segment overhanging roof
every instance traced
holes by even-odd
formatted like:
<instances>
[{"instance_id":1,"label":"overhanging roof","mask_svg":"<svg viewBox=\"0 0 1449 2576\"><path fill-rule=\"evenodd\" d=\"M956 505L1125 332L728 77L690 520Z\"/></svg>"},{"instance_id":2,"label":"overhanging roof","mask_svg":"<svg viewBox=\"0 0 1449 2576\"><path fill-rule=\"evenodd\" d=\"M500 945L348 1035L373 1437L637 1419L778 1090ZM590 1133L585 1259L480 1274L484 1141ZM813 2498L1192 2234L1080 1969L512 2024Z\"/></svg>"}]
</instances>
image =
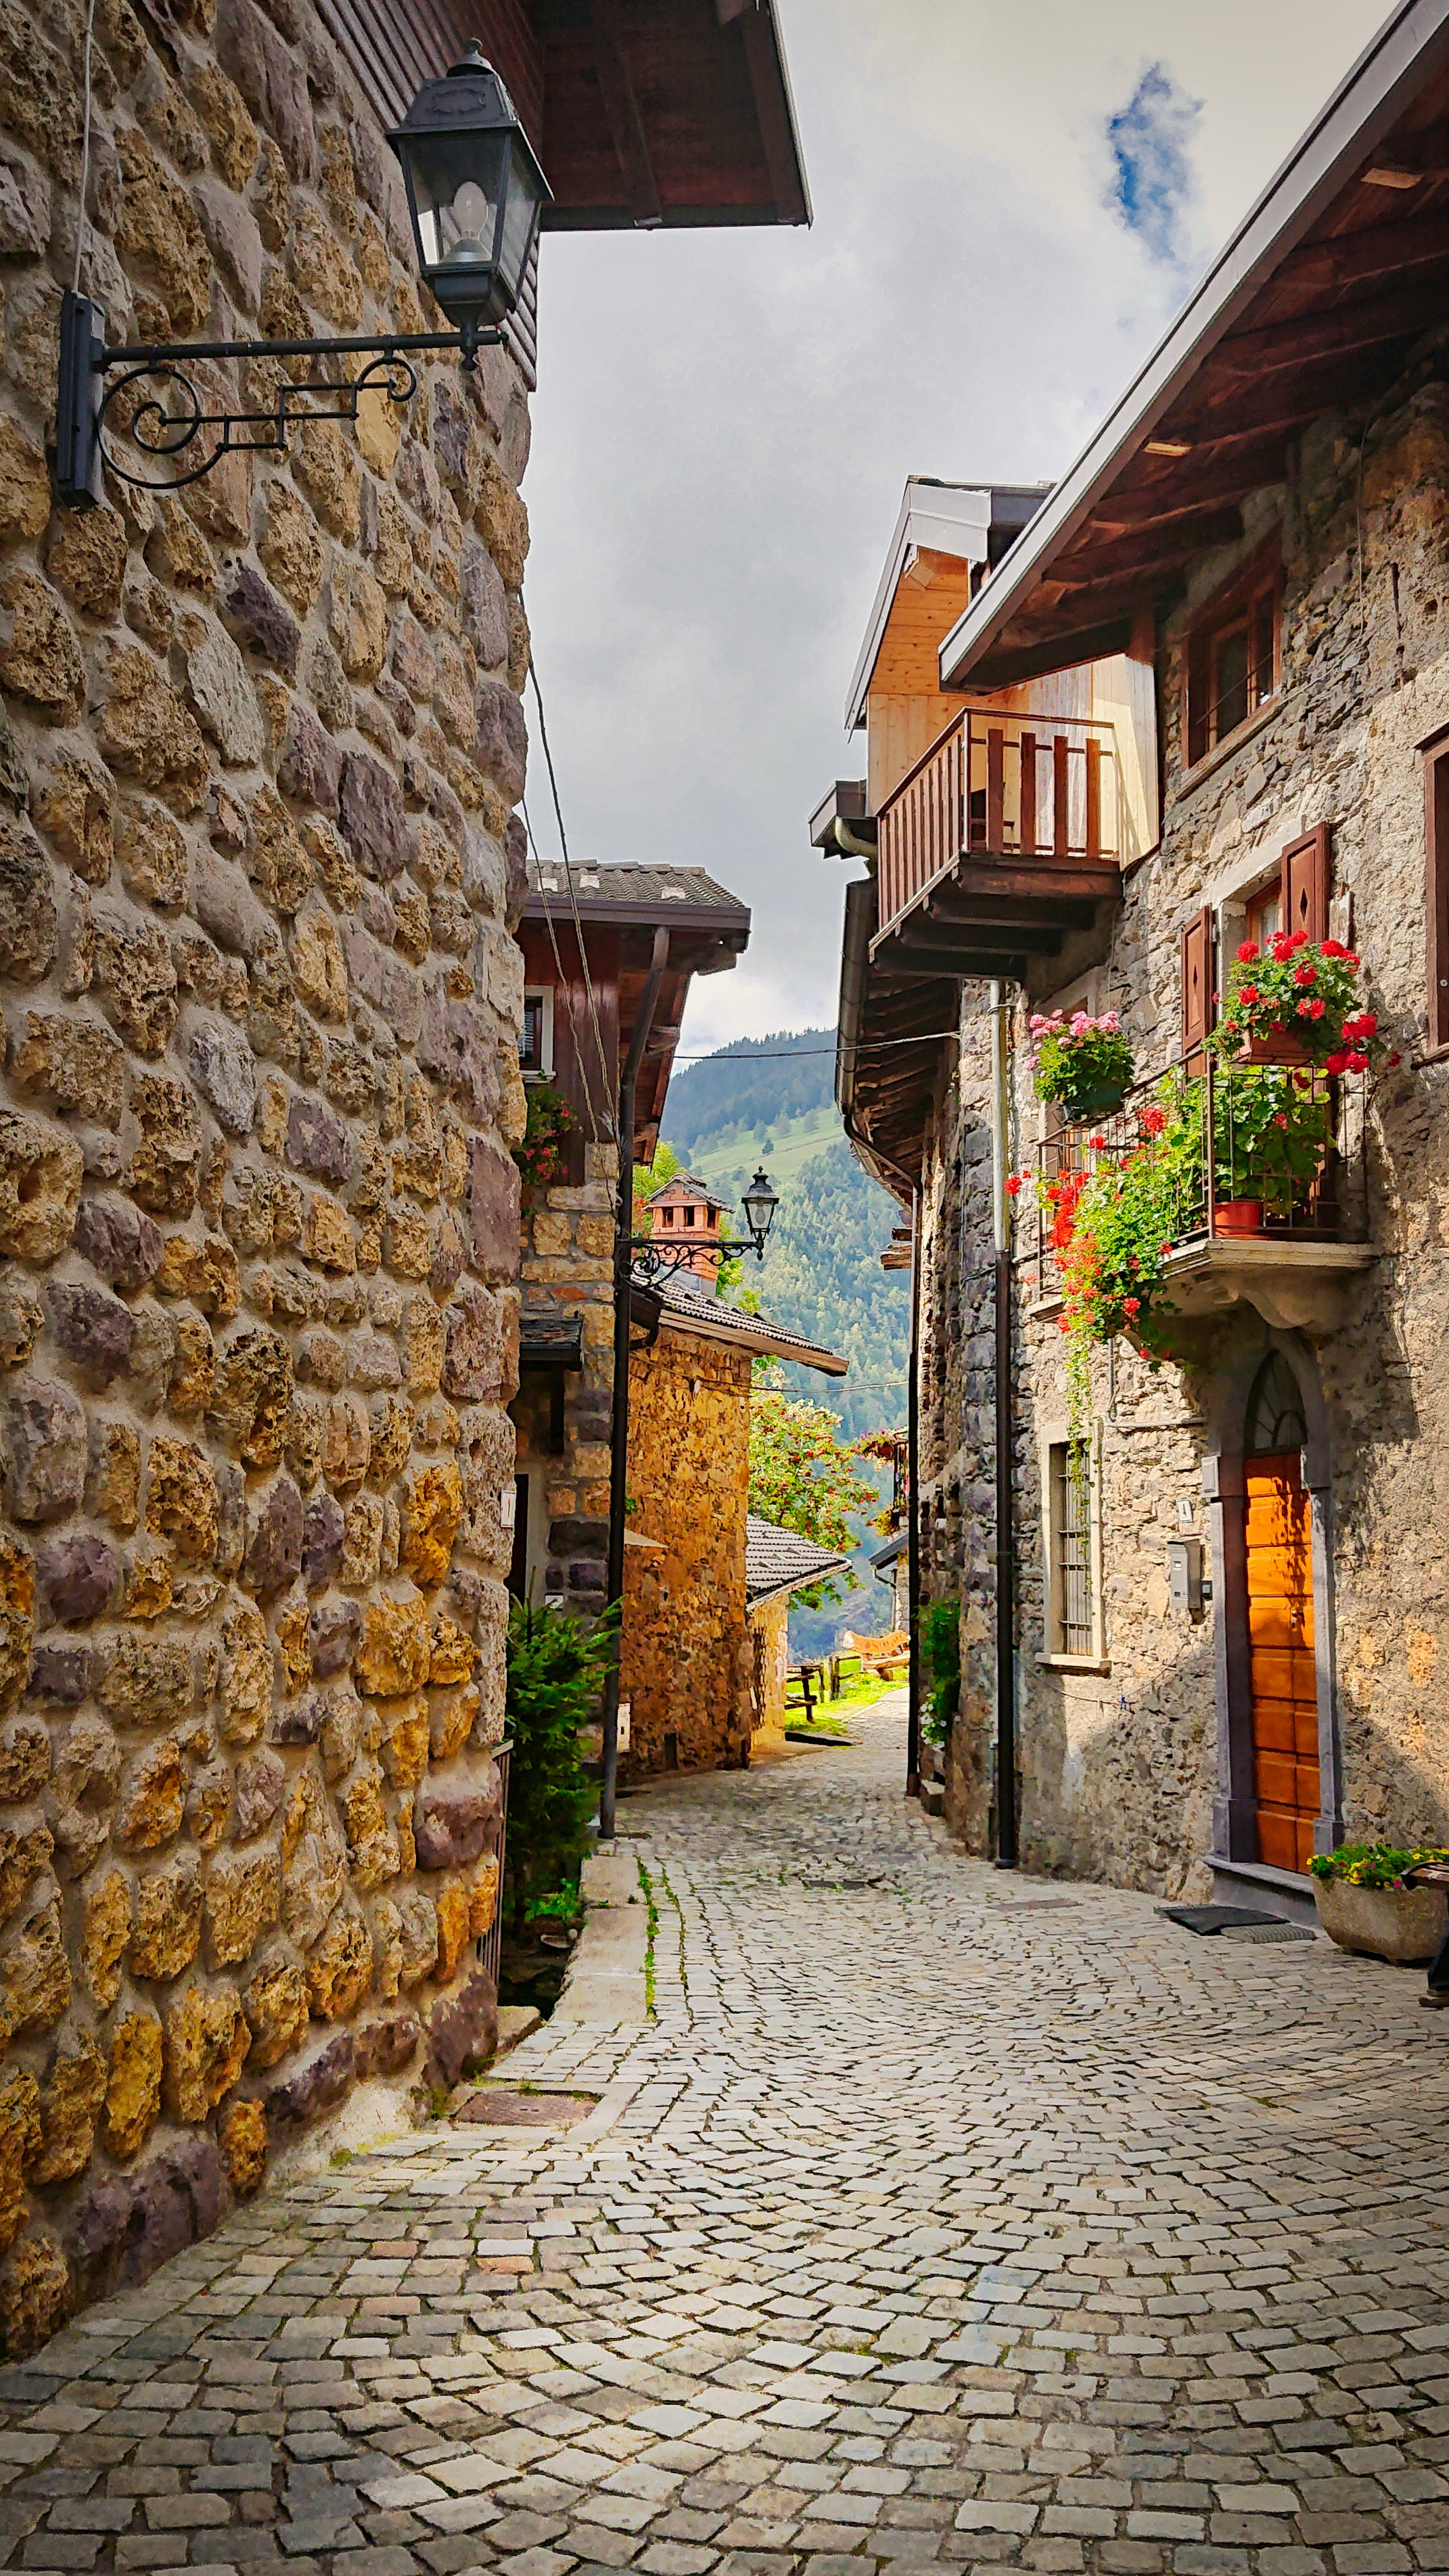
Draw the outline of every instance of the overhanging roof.
<instances>
[{"instance_id":1,"label":"overhanging roof","mask_svg":"<svg viewBox=\"0 0 1449 2576\"><path fill-rule=\"evenodd\" d=\"M387 0L318 0L324 22L384 125L399 123L419 85L449 68L470 40L479 39L506 82L554 193L542 219L545 230L809 223L810 207L775 0Z\"/></svg>"},{"instance_id":2,"label":"overhanging roof","mask_svg":"<svg viewBox=\"0 0 1449 2576\"><path fill-rule=\"evenodd\" d=\"M849 1565L848 1555L826 1549L795 1532L749 1513L746 1524L746 1599L750 1610L823 1579Z\"/></svg>"},{"instance_id":3,"label":"overhanging roof","mask_svg":"<svg viewBox=\"0 0 1449 2576\"><path fill-rule=\"evenodd\" d=\"M847 698L845 720L847 732L865 723L865 700L878 664L904 576L917 556L953 559L961 566L961 597L969 596L970 567L986 564L996 550L991 540L1016 531L1040 507L1046 486L1024 487L979 485L915 476L909 477Z\"/></svg>"},{"instance_id":4,"label":"overhanging roof","mask_svg":"<svg viewBox=\"0 0 1449 2576\"><path fill-rule=\"evenodd\" d=\"M1449 0L1405 0L1371 42L1248 214L1099 431L939 648L942 688L991 688L1125 648L1133 608L1174 591L1192 557L1241 533L1239 506L1248 493L1284 479L1289 439L1315 419L1363 403L1393 381L1414 341L1449 312ZM1415 186L1377 185L1361 176L1367 166L1390 166ZM1182 453L1149 453L1149 441Z\"/></svg>"},{"instance_id":5,"label":"overhanging roof","mask_svg":"<svg viewBox=\"0 0 1449 2576\"><path fill-rule=\"evenodd\" d=\"M775 1356L807 1366L833 1377L843 1377L848 1371L849 1360L758 1314L752 1314L724 1300L686 1274L677 1273L661 1282L664 1327L720 1341L755 1355Z\"/></svg>"}]
</instances>

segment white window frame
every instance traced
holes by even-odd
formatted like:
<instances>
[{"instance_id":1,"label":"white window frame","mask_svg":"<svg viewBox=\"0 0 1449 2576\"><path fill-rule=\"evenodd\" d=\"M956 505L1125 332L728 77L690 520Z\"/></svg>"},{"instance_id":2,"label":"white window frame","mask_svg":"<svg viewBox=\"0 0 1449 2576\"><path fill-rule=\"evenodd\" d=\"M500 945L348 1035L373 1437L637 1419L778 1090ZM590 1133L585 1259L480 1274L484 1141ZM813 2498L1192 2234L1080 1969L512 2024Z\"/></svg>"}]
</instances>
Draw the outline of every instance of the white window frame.
<instances>
[{"instance_id":1,"label":"white window frame","mask_svg":"<svg viewBox=\"0 0 1449 2576\"><path fill-rule=\"evenodd\" d=\"M535 1000L542 1003L541 1022L540 1064L536 1067L520 1067L524 1083L552 1081L554 1073L554 994L552 986L525 987L524 998L525 1007Z\"/></svg>"},{"instance_id":2,"label":"white window frame","mask_svg":"<svg viewBox=\"0 0 1449 2576\"><path fill-rule=\"evenodd\" d=\"M1088 1517L1092 1647L1088 1653L1065 1652L1058 1644L1064 1633L1060 1539L1053 1452L1070 1444L1070 1426L1064 1417L1043 1422L1039 1431L1039 1464L1042 1522L1044 1635L1040 1665L1055 1670L1102 1674L1110 1669L1106 1648L1103 1585L1103 1532L1100 1425L1094 1421L1088 1433Z\"/></svg>"}]
</instances>

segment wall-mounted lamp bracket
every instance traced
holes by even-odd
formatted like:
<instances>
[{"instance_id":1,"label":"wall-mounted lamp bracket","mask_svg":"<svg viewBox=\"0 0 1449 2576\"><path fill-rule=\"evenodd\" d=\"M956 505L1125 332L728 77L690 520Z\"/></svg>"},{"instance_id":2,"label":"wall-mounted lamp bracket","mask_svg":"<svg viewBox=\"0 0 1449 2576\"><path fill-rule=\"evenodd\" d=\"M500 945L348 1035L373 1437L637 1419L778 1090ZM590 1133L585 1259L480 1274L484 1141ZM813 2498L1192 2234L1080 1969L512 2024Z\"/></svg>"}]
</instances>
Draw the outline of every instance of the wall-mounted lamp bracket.
<instances>
[{"instance_id":1,"label":"wall-mounted lamp bracket","mask_svg":"<svg viewBox=\"0 0 1449 2576\"><path fill-rule=\"evenodd\" d=\"M501 344L502 333L468 316L456 331L365 337L106 346L104 312L93 302L67 289L62 298L57 397L56 486L60 502L75 509L103 501L102 465L124 482L151 492L177 490L203 477L228 453L285 452L291 431L310 420L356 420L362 395L379 391L400 404L413 398L419 381L409 358L418 353L458 351L465 371L474 368L478 348ZM279 361L357 356L371 362L345 381L287 380L277 384L268 403L255 410L209 409L187 370L200 363L245 360ZM106 418L114 403L131 447L162 472L139 471L119 457L112 443L117 430Z\"/></svg>"}]
</instances>

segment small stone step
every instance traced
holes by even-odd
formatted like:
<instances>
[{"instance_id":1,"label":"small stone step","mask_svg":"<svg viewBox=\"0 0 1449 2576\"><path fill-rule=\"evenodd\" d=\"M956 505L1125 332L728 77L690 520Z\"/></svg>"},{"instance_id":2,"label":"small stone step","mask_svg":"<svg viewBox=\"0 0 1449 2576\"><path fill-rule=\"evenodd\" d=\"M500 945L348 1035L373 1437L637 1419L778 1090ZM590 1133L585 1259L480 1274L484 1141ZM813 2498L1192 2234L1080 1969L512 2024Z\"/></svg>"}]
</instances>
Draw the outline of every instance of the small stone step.
<instances>
[{"instance_id":1,"label":"small stone step","mask_svg":"<svg viewBox=\"0 0 1449 2576\"><path fill-rule=\"evenodd\" d=\"M503 2005L498 2008L498 2032L497 2055L502 2055L516 2046L541 2026L543 2017L535 2007L520 2005Z\"/></svg>"}]
</instances>

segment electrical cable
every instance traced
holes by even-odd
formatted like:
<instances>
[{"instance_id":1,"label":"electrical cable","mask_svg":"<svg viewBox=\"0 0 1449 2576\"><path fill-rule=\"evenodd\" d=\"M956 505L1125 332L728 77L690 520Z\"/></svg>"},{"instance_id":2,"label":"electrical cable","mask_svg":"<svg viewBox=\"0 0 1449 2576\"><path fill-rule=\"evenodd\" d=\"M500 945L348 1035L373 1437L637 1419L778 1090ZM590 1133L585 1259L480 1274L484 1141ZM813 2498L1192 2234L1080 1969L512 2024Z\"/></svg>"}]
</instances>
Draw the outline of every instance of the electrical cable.
<instances>
[{"instance_id":1,"label":"electrical cable","mask_svg":"<svg viewBox=\"0 0 1449 2576\"><path fill-rule=\"evenodd\" d=\"M582 967L586 998L594 1037L602 1093L605 1101L610 1099L610 1087L606 1055L576 890L573 879L557 779L548 738L544 705L535 659L530 648L529 671L538 711L540 736L560 838L564 874Z\"/></svg>"},{"instance_id":2,"label":"electrical cable","mask_svg":"<svg viewBox=\"0 0 1449 2576\"><path fill-rule=\"evenodd\" d=\"M553 914L545 885L541 881L538 888L557 974L560 993L565 995L573 1028L576 1057L593 1141L597 1145L601 1140L601 1131L588 1075L585 1050L580 1042L581 1032L574 996L575 987L564 971ZM542 864L525 799L521 807L528 842L541 878Z\"/></svg>"},{"instance_id":3,"label":"electrical cable","mask_svg":"<svg viewBox=\"0 0 1449 2576\"><path fill-rule=\"evenodd\" d=\"M79 296L81 285L83 243L86 224L92 125L92 69L94 21L96 0L88 0L83 57L83 131L73 284L73 291Z\"/></svg>"}]
</instances>

